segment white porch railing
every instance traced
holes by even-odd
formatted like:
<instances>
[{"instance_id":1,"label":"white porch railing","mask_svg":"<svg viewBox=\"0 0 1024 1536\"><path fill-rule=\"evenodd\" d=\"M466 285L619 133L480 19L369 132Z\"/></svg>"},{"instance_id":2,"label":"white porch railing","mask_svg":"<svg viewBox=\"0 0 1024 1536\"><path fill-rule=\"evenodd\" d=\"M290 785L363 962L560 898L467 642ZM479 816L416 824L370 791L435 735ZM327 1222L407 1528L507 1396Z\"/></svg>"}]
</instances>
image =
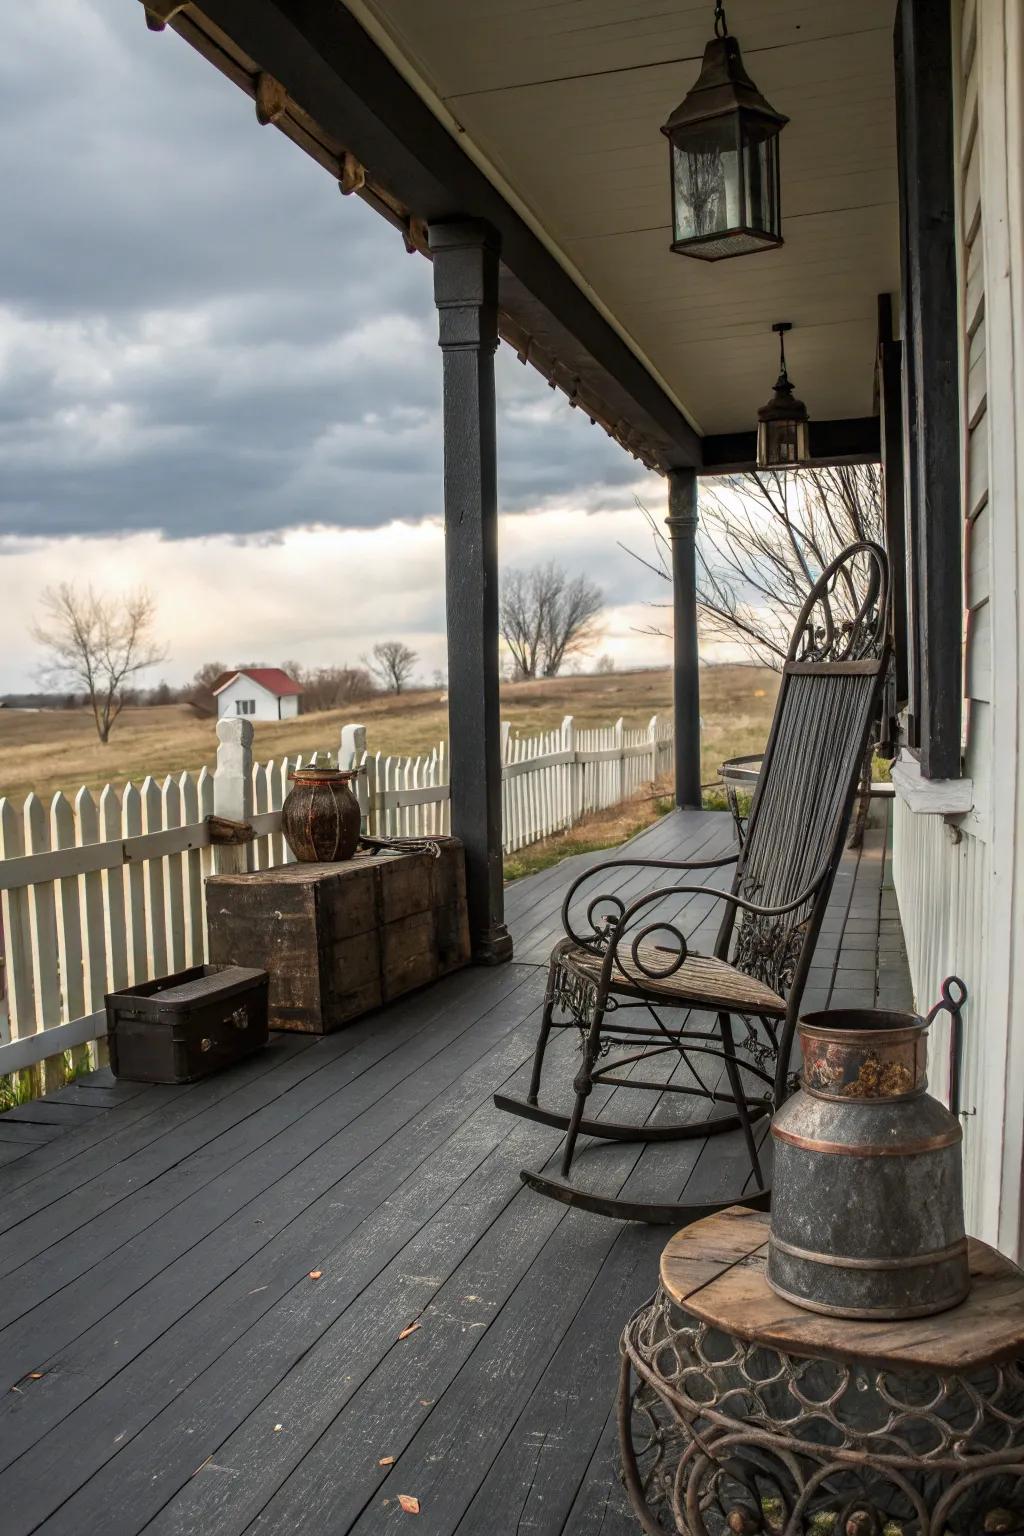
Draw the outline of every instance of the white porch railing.
<instances>
[{"instance_id":1,"label":"white porch railing","mask_svg":"<svg viewBox=\"0 0 1024 1536\"><path fill-rule=\"evenodd\" d=\"M205 960L206 947L203 881L210 872L269 867L291 860L279 828L289 774L305 760L301 756L258 765L251 760L252 724L242 718L218 722L217 768L119 788L108 784L97 798L83 786L71 800L59 792L48 806L31 793L20 808L0 798L0 904L4 958L0 1004L0 1075L42 1064L46 1085L60 1083L60 1054L79 1051L105 1033L104 993ZM654 717L646 729L625 729L621 720L611 727L579 730L568 716L557 730L526 738L503 727L503 824L506 853L577 823L585 813L618 804L673 767L672 724ZM450 787L446 744L416 759L367 753L365 728L347 725L341 732L338 761L360 769L355 786L367 831L377 835L441 835L450 829ZM254 841L238 846L211 843L210 815L251 824Z\"/></svg>"}]
</instances>

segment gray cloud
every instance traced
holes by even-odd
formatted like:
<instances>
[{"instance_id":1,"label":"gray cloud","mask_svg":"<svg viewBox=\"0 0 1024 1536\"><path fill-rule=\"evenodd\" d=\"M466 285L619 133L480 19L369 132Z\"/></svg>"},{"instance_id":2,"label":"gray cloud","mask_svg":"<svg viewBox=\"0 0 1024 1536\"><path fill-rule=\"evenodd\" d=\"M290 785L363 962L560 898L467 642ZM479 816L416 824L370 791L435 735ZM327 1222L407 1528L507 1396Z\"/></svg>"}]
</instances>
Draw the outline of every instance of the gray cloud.
<instances>
[{"instance_id":1,"label":"gray cloud","mask_svg":"<svg viewBox=\"0 0 1024 1536\"><path fill-rule=\"evenodd\" d=\"M357 199L342 199L326 174L273 129L257 127L251 103L171 32L150 35L133 0L36 0L32 7L6 7L0 23L0 102L8 123L0 138L0 182L6 190L0 233L0 534L57 536L159 528L174 538L204 533L259 534L292 524L325 523L359 527L437 515L441 499L440 368L428 262L406 254L396 233ZM636 479L635 464L503 348L498 356L500 496L505 511L524 511L557 497L599 507L604 491Z\"/></svg>"}]
</instances>

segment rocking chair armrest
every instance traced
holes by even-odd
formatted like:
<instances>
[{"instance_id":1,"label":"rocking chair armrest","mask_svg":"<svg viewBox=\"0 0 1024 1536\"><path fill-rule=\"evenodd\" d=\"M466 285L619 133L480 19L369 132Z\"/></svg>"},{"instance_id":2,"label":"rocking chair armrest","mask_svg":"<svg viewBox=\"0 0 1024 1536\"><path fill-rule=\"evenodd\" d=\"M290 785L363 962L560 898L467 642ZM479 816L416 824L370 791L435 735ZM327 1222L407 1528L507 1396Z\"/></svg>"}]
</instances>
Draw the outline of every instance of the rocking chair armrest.
<instances>
[{"instance_id":1,"label":"rocking chair armrest","mask_svg":"<svg viewBox=\"0 0 1024 1536\"><path fill-rule=\"evenodd\" d=\"M740 910L764 917L782 917L799 909L817 894L828 872L824 868L813 881L791 901L773 906L754 902L731 891L700 885L674 885L646 893L624 910L615 927L615 935L605 952L605 963L609 973L614 965L624 970L618 951L633 919L647 907L668 897L683 894L702 894L723 901ZM653 979L665 979L681 968L688 956L687 937L667 919L648 925L631 937L629 948L632 961L639 971ZM668 959L664 968L652 969L644 961L639 953L642 940L653 931L673 936L679 948L674 952L666 948Z\"/></svg>"},{"instance_id":2,"label":"rocking chair armrest","mask_svg":"<svg viewBox=\"0 0 1024 1536\"><path fill-rule=\"evenodd\" d=\"M773 906L761 904L740 896L733 892L703 885L676 885L649 892L635 901L625 912L619 923L620 930L624 930L633 917L645 907L656 901L679 894L702 894L728 903L747 912L766 917L783 916L797 910L816 895L828 871L822 870L816 878L797 896L787 903Z\"/></svg>"},{"instance_id":3,"label":"rocking chair armrest","mask_svg":"<svg viewBox=\"0 0 1024 1536\"><path fill-rule=\"evenodd\" d=\"M582 886L605 872L617 869L661 869L673 871L712 870L735 864L739 856L739 850L717 859L676 861L629 858L604 861L586 870L571 883L564 898L561 911L562 926L567 937L590 948L593 941L583 938L574 931L569 915L573 900ZM620 918L625 913L625 906L621 899L612 893L599 894L590 901L587 913L587 921L595 937L599 932L591 916L597 903L605 902L618 908Z\"/></svg>"}]
</instances>

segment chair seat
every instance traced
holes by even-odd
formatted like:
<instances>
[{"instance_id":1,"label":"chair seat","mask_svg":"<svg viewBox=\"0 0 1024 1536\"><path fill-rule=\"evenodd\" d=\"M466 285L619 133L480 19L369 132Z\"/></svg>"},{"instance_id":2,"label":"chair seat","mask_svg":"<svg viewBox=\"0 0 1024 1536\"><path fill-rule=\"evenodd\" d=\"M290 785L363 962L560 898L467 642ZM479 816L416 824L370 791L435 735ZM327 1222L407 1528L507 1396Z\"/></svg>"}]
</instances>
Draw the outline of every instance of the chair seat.
<instances>
[{"instance_id":1,"label":"chair seat","mask_svg":"<svg viewBox=\"0 0 1024 1536\"><path fill-rule=\"evenodd\" d=\"M691 952L678 970L664 978L645 976L627 949L613 970L609 989L613 994L662 1000L678 1005L715 1010L721 1009L777 1017L785 1017L786 1004L783 998L761 981L744 973L725 961ZM561 963L592 982L599 980L603 959L567 940L557 949ZM639 957L651 969L665 968L671 962L673 952L653 944L640 944Z\"/></svg>"}]
</instances>

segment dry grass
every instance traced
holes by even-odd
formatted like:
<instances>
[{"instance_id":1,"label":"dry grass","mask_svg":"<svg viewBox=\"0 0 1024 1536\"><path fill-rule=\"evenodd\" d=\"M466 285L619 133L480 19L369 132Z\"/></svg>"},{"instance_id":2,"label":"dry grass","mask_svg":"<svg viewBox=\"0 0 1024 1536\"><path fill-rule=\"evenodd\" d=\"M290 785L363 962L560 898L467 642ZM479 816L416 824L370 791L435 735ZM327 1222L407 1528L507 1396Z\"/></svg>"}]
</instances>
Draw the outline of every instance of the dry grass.
<instances>
[{"instance_id":1,"label":"dry grass","mask_svg":"<svg viewBox=\"0 0 1024 1536\"><path fill-rule=\"evenodd\" d=\"M83 710L28 712L0 710L0 792L18 800L31 790L47 798L58 789L73 792L83 783L96 790L104 785L212 766L216 748L214 721L196 716L186 705L125 709L106 747L98 742L89 713ZM342 724L357 720L367 725L370 750L413 755L430 751L447 733L447 708L443 695L432 689L401 696L382 696L344 710L305 715L287 722L256 723L255 748L259 761L337 746ZM565 678L502 687L502 716L525 735L554 727L570 712L581 726L606 725L622 715L627 725L645 724L652 714L671 712L671 673L662 671ZM760 750L765 741L777 687L776 675L752 666L720 666L701 670L703 732L702 775L705 783L715 779L722 758Z\"/></svg>"}]
</instances>

